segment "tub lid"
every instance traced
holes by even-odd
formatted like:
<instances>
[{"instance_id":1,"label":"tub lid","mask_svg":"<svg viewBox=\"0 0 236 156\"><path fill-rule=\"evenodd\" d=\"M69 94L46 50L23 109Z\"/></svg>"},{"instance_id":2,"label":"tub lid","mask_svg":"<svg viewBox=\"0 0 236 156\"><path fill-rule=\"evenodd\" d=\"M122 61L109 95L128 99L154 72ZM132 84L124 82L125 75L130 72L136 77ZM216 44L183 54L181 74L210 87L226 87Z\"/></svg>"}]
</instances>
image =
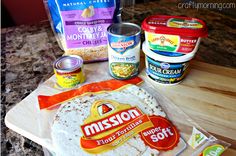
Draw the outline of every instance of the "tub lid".
<instances>
[{"instance_id":1,"label":"tub lid","mask_svg":"<svg viewBox=\"0 0 236 156\"><path fill-rule=\"evenodd\" d=\"M155 15L154 15L147 17L142 23L142 29L149 32L165 34L181 35L185 36L202 37L206 37L208 33L207 30L207 28L205 22L199 19L195 18L178 16Z\"/></svg>"},{"instance_id":2,"label":"tub lid","mask_svg":"<svg viewBox=\"0 0 236 156\"><path fill-rule=\"evenodd\" d=\"M196 52L194 51L191 53L186 54L186 55L175 57L171 57L160 55L154 52L147 47L146 42L143 42L142 47L142 49L146 56L147 55L149 57L153 58L155 60L162 61L160 62L176 63L186 62L191 60L194 56Z\"/></svg>"}]
</instances>

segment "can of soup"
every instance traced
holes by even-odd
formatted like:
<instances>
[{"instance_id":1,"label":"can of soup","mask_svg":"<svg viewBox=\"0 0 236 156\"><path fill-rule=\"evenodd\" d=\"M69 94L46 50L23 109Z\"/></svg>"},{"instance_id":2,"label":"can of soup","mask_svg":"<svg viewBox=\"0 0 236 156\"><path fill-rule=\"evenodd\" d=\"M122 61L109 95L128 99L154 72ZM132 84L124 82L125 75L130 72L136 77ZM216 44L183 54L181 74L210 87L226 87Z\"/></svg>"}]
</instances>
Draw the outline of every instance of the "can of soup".
<instances>
[{"instance_id":1,"label":"can of soup","mask_svg":"<svg viewBox=\"0 0 236 156\"><path fill-rule=\"evenodd\" d=\"M133 77L138 75L139 70L140 58L140 37L141 29L138 25L130 23L117 23L110 25L107 30L108 32L108 51L109 67L109 71L112 77L123 80L124 79L129 79Z\"/></svg>"},{"instance_id":2,"label":"can of soup","mask_svg":"<svg viewBox=\"0 0 236 156\"><path fill-rule=\"evenodd\" d=\"M54 62L53 66L55 75L56 75L57 83L60 87L65 88L70 88L74 87L78 84L83 83L85 80L85 76L83 70L83 60L81 57L73 55L69 55L67 56L63 56L59 58Z\"/></svg>"}]
</instances>

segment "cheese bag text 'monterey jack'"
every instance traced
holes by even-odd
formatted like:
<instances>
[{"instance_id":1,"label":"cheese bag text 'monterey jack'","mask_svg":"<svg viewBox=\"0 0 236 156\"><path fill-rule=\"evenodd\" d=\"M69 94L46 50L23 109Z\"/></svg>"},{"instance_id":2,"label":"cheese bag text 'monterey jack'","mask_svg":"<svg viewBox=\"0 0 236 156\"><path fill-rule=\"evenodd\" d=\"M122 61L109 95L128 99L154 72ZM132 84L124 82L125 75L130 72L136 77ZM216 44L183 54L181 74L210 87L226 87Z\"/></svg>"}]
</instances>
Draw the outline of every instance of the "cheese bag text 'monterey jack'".
<instances>
[{"instance_id":1,"label":"cheese bag text 'monterey jack'","mask_svg":"<svg viewBox=\"0 0 236 156\"><path fill-rule=\"evenodd\" d=\"M51 126L51 137L55 152L57 156L97 155L107 156L114 155L124 156L125 155L139 156L164 155L175 155L186 152L185 154L201 153L200 147L195 149L187 145L186 134L180 130L178 126L174 124L168 119L166 114L157 100L145 90L135 85L143 81L137 77L132 79L124 81L114 80L109 80L85 85L78 89L65 92L51 96L40 95L38 98L41 111L55 112ZM201 145L207 145L208 137L203 138L201 135L197 138L202 138ZM195 128L195 131L205 136L205 135ZM191 134L187 135L190 139Z\"/></svg>"},{"instance_id":2,"label":"cheese bag text 'monterey jack'","mask_svg":"<svg viewBox=\"0 0 236 156\"><path fill-rule=\"evenodd\" d=\"M120 10L120 0L45 0L45 5L47 9L49 16L51 20L51 24L57 39L60 46L65 52L66 55L78 55L82 57L85 62L103 61L107 59L107 28L110 24L121 21Z\"/></svg>"}]
</instances>

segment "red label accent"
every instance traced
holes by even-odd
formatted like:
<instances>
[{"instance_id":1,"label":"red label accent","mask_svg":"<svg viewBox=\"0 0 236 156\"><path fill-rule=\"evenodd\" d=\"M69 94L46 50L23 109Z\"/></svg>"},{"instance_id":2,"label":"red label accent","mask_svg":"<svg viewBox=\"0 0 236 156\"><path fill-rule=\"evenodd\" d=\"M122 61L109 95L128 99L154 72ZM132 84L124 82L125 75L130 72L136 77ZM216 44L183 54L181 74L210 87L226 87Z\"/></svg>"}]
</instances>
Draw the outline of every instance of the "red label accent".
<instances>
[{"instance_id":1,"label":"red label accent","mask_svg":"<svg viewBox=\"0 0 236 156\"><path fill-rule=\"evenodd\" d=\"M137 127L138 127L142 124L147 122L150 121L147 115L142 115L136 118L135 119L124 126L116 131L104 137L97 139L89 139L85 137L81 137L80 144L81 142L81 147L84 148L90 149L98 147L104 145L112 143L112 142L121 137L125 134L123 133L127 134L128 133ZM139 133L141 131L140 129Z\"/></svg>"},{"instance_id":2,"label":"red label accent","mask_svg":"<svg viewBox=\"0 0 236 156\"><path fill-rule=\"evenodd\" d=\"M194 49L197 43L198 39L199 38L193 37L187 37L181 36L180 43L180 45L177 51L178 52L186 54L192 52Z\"/></svg>"},{"instance_id":3,"label":"red label accent","mask_svg":"<svg viewBox=\"0 0 236 156\"><path fill-rule=\"evenodd\" d=\"M82 125L81 128L83 133L85 137L91 137L102 133L109 130L119 127L128 123L134 120L138 117L144 114L137 108L135 107L132 108L120 111L107 117L90 123Z\"/></svg>"},{"instance_id":4,"label":"red label accent","mask_svg":"<svg viewBox=\"0 0 236 156\"><path fill-rule=\"evenodd\" d=\"M179 141L180 136L178 131L176 127L169 121L167 119L160 116L154 116L154 115L149 117L152 122L154 126L155 127L149 128L141 132L141 137L145 144L152 148L159 150L165 150L163 151L174 149L172 148L176 147Z\"/></svg>"},{"instance_id":5,"label":"red label accent","mask_svg":"<svg viewBox=\"0 0 236 156\"><path fill-rule=\"evenodd\" d=\"M112 42L111 45L112 48L121 48L125 49L132 46L133 44L134 46L134 41L132 40L130 41L124 42L118 41L120 42Z\"/></svg>"},{"instance_id":6,"label":"red label accent","mask_svg":"<svg viewBox=\"0 0 236 156\"><path fill-rule=\"evenodd\" d=\"M138 77L136 77L128 80L124 80L122 81L113 79L105 81L97 82L85 85L77 89L64 92L51 96L39 95L38 98L40 109L48 109L57 108L57 107L60 103L72 98L83 94L89 92L93 92L95 93L101 91L112 91L120 88L126 85L131 84L138 84L142 82L142 79Z\"/></svg>"},{"instance_id":7,"label":"red label accent","mask_svg":"<svg viewBox=\"0 0 236 156\"><path fill-rule=\"evenodd\" d=\"M107 113L113 109L111 108L105 104L102 104L102 112L103 114Z\"/></svg>"}]
</instances>

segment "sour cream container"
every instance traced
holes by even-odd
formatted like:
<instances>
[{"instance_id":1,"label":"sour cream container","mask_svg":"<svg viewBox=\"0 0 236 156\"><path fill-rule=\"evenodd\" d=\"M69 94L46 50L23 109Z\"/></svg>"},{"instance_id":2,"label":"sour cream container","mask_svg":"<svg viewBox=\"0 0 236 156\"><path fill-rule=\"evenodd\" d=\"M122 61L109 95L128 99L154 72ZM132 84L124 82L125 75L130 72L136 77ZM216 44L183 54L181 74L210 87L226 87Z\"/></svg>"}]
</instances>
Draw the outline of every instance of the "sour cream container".
<instances>
[{"instance_id":1,"label":"sour cream container","mask_svg":"<svg viewBox=\"0 0 236 156\"><path fill-rule=\"evenodd\" d=\"M148 48L161 55L175 57L179 56L179 57L189 53L193 53L196 49L197 51L199 46L201 37L206 37L207 35L207 28L205 22L199 19L188 17L176 16L154 15L146 18L142 23L142 28L145 32L145 39L147 43L146 43Z\"/></svg>"},{"instance_id":2,"label":"sour cream container","mask_svg":"<svg viewBox=\"0 0 236 156\"><path fill-rule=\"evenodd\" d=\"M184 78L188 72L189 68L189 61L193 58L195 54L197 49L195 47L195 50L188 54L182 56L174 57L164 56L154 52L148 48L146 41L142 43L142 49L145 54L145 56L146 62L145 60L146 68L146 73L149 78L160 84L177 84L181 82Z\"/></svg>"}]
</instances>

